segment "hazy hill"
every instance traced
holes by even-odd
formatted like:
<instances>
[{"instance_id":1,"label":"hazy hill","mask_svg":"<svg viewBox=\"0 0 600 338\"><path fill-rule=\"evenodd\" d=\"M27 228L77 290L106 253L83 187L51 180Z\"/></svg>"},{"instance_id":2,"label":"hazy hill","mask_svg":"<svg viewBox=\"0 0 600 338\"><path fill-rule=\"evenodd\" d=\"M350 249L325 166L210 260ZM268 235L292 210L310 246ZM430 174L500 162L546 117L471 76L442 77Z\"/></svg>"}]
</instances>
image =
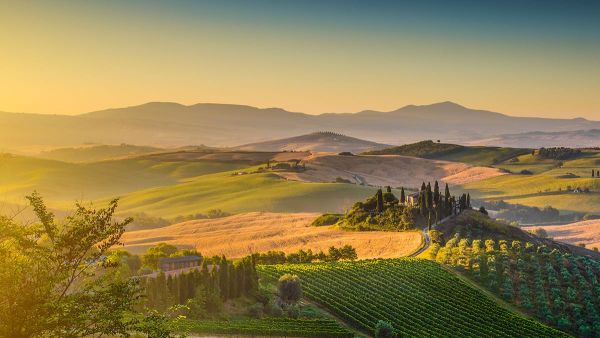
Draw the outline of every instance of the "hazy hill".
<instances>
[{"instance_id":1,"label":"hazy hill","mask_svg":"<svg viewBox=\"0 0 600 338\"><path fill-rule=\"evenodd\" d=\"M254 151L301 151L330 152L347 152L358 153L370 150L381 149L391 146L360 139L332 132L316 132L309 134L287 138L244 145L236 147L235 149Z\"/></svg>"},{"instance_id":2,"label":"hazy hill","mask_svg":"<svg viewBox=\"0 0 600 338\"><path fill-rule=\"evenodd\" d=\"M328 130L382 143L401 144L424 139L440 139L446 142L464 142L488 138L495 135L520 133L536 131L550 132L595 129L600 129L600 122L577 119L554 119L514 117L488 111L471 109L449 102L420 106L410 105L390 112L364 111L356 113L311 115L286 111L278 108L263 109L240 105L216 104L199 104L187 106L175 103L159 103L155 102L137 106L104 110L75 116L14 113L0 113L0 151L12 148L72 146L84 143L111 144L123 143L156 146L179 146L193 144L207 144L213 146L232 146L281 138L309 133L315 130Z\"/></svg>"},{"instance_id":3,"label":"hazy hill","mask_svg":"<svg viewBox=\"0 0 600 338\"><path fill-rule=\"evenodd\" d=\"M119 145L96 145L77 147L58 148L42 152L36 157L67 162L89 162L120 158L122 157L133 156L164 151L163 148L144 146L139 146L124 144Z\"/></svg>"},{"instance_id":4,"label":"hazy hill","mask_svg":"<svg viewBox=\"0 0 600 338\"><path fill-rule=\"evenodd\" d=\"M600 129L590 129L588 130L579 130L555 132L540 132L542 131L513 134L504 134L490 138L486 138L469 142L469 144L478 145L496 145L514 147L514 146L527 145L534 148L558 146L578 148L579 147L596 147L600 146Z\"/></svg>"}]
</instances>

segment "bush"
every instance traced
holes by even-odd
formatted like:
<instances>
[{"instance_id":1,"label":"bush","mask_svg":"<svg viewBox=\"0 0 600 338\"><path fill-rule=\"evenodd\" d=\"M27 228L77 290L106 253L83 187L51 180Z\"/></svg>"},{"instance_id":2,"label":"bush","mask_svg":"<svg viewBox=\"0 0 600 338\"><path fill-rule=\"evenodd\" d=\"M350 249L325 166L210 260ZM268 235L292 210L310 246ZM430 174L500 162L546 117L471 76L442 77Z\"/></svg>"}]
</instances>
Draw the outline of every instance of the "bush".
<instances>
[{"instance_id":1,"label":"bush","mask_svg":"<svg viewBox=\"0 0 600 338\"><path fill-rule=\"evenodd\" d=\"M536 236L542 238L548 238L548 235L546 230L542 228L537 228L532 230L529 232Z\"/></svg>"},{"instance_id":2,"label":"bush","mask_svg":"<svg viewBox=\"0 0 600 338\"><path fill-rule=\"evenodd\" d=\"M278 289L279 295L283 301L287 304L293 304L297 302L301 298L302 294L302 289L298 275L285 274L279 278L278 285Z\"/></svg>"},{"instance_id":3,"label":"bush","mask_svg":"<svg viewBox=\"0 0 600 338\"><path fill-rule=\"evenodd\" d=\"M299 318L300 314L300 310L298 306L296 305L290 305L289 307L288 305L287 311L288 317L291 318L295 319Z\"/></svg>"},{"instance_id":4,"label":"bush","mask_svg":"<svg viewBox=\"0 0 600 338\"><path fill-rule=\"evenodd\" d=\"M322 215L318 217L313 221L311 225L314 226L327 226L332 225L338 222L342 215L336 214L331 214L327 213Z\"/></svg>"},{"instance_id":5,"label":"bush","mask_svg":"<svg viewBox=\"0 0 600 338\"><path fill-rule=\"evenodd\" d=\"M393 326L389 323L385 321L381 320L376 324L374 335L377 338L390 338L395 337Z\"/></svg>"},{"instance_id":6,"label":"bush","mask_svg":"<svg viewBox=\"0 0 600 338\"><path fill-rule=\"evenodd\" d=\"M521 170L520 174L525 175L533 175L533 172L532 172L528 170L525 169Z\"/></svg>"},{"instance_id":7,"label":"bush","mask_svg":"<svg viewBox=\"0 0 600 338\"><path fill-rule=\"evenodd\" d=\"M352 182L350 180L342 178L343 177L336 177L335 182L336 183L340 183L351 184Z\"/></svg>"},{"instance_id":8,"label":"bush","mask_svg":"<svg viewBox=\"0 0 600 338\"><path fill-rule=\"evenodd\" d=\"M267 303L267 304L264 308L265 313L271 316L276 317L280 317L283 315L283 311L281 307L275 301L271 301Z\"/></svg>"},{"instance_id":9,"label":"bush","mask_svg":"<svg viewBox=\"0 0 600 338\"><path fill-rule=\"evenodd\" d=\"M262 304L260 303L255 303L248 308L248 315L253 318L258 319L262 318L263 314L263 310L264 308Z\"/></svg>"}]
</instances>

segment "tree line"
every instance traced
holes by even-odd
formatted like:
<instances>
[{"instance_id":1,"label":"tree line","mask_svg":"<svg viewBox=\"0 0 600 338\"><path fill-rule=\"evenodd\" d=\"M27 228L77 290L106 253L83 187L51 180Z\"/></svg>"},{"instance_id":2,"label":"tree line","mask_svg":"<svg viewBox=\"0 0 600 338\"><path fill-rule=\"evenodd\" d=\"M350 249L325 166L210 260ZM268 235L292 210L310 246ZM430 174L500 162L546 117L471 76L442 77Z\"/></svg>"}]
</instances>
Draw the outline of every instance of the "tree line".
<instances>
[{"instance_id":1,"label":"tree line","mask_svg":"<svg viewBox=\"0 0 600 338\"><path fill-rule=\"evenodd\" d=\"M306 250L307 251L301 249L296 252L293 252L286 255L283 251L269 251L262 253L256 253L252 255L256 264L274 264L297 263L310 263L314 261L329 261L352 260L357 260L357 254L355 248L349 245L345 245L345 246L338 248L331 246L326 253L322 251L315 253L310 249Z\"/></svg>"},{"instance_id":2,"label":"tree line","mask_svg":"<svg viewBox=\"0 0 600 338\"><path fill-rule=\"evenodd\" d=\"M225 256L216 256L211 258L212 264L208 263L208 259L204 260L200 268L187 272L173 274L160 272L154 277L142 277L142 283L146 291L146 301L144 305L162 312L176 305L186 305L187 314L200 319L208 313L218 312L223 301L253 294L258 290L258 276L256 272L254 258L250 256L234 261L227 260Z\"/></svg>"}]
</instances>

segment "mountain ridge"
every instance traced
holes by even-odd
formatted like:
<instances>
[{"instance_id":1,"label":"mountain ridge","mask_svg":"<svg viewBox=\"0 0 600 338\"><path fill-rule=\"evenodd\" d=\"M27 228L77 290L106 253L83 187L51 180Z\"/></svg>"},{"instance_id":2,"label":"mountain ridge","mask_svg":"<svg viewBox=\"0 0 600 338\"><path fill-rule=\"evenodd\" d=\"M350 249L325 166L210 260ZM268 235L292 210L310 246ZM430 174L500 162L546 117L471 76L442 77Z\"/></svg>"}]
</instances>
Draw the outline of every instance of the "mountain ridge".
<instances>
[{"instance_id":1,"label":"mountain ridge","mask_svg":"<svg viewBox=\"0 0 600 338\"><path fill-rule=\"evenodd\" d=\"M77 115L52 115L21 113L0 113L0 124L3 128L0 138L0 144L9 149L38 146L47 148L79 145L83 143L114 144L126 143L136 145L169 147L193 144L206 144L212 146L227 147L305 134L318 130L327 130L383 144L403 144L431 138L461 144L498 135L526 133L535 131L548 132L563 132L575 130L600 129L600 121L591 121L583 119L553 119L530 117L516 117L484 110L471 109L449 101L427 105L408 105L389 112L365 111L354 113L328 113L316 115L288 111L281 108L261 108L245 105L206 103L187 105L171 102L151 102L140 105L120 108L113 108ZM595 140L583 140L584 144L592 144Z\"/></svg>"}]
</instances>

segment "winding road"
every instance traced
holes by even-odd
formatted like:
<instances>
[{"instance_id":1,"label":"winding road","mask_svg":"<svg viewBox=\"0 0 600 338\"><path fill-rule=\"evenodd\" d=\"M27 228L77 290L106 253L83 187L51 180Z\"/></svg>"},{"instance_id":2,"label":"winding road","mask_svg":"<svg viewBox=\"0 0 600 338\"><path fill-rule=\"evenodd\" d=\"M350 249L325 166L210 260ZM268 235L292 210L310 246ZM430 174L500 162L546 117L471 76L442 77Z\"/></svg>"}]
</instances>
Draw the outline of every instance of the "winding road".
<instances>
[{"instance_id":1,"label":"winding road","mask_svg":"<svg viewBox=\"0 0 600 338\"><path fill-rule=\"evenodd\" d=\"M415 257L419 255L423 252L428 249L431 243L431 240L428 232L428 228L426 227L422 229L422 232L425 243L424 246L415 252L408 256L411 257ZM453 217L454 216L449 216L434 224L430 227L433 229L439 224L446 222L449 219Z\"/></svg>"}]
</instances>

